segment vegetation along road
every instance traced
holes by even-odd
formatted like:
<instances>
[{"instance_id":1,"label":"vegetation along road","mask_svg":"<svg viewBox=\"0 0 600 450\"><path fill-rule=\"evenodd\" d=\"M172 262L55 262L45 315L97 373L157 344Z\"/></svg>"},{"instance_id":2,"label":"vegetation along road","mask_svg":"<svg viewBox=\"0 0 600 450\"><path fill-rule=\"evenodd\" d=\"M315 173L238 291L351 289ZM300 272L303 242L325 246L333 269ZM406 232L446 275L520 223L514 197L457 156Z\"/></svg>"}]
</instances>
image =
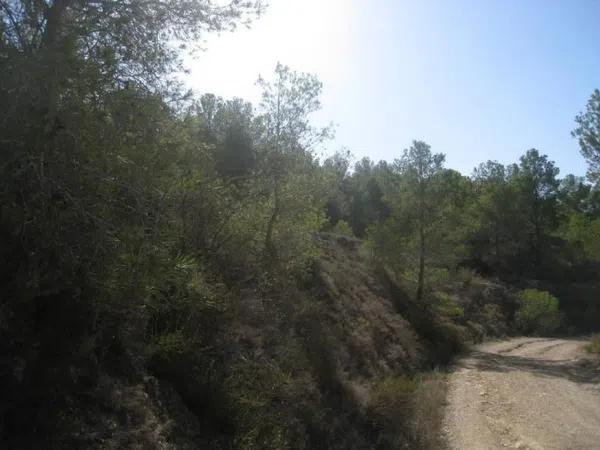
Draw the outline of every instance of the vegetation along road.
<instances>
[{"instance_id":1,"label":"vegetation along road","mask_svg":"<svg viewBox=\"0 0 600 450\"><path fill-rule=\"evenodd\" d=\"M587 356L584 349L585 341L575 340L532 338L519 338L513 340L482 345L459 362L449 381L448 401L444 429L450 449L494 449L505 448L536 449L600 449L600 372L596 363Z\"/></svg>"}]
</instances>

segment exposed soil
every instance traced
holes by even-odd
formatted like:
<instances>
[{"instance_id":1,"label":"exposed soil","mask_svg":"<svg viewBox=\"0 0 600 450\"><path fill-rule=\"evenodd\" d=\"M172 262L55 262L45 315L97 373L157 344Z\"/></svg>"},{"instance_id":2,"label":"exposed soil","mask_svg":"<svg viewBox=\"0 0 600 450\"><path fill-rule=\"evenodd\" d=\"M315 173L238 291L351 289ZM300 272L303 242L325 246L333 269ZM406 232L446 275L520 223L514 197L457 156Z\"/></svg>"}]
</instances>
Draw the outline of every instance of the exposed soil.
<instances>
[{"instance_id":1,"label":"exposed soil","mask_svg":"<svg viewBox=\"0 0 600 450\"><path fill-rule=\"evenodd\" d=\"M600 449L600 368L597 362L584 352L585 340L566 339L519 338L507 341L485 344L478 347L468 356L459 361L455 370L449 377L448 403L444 421L444 432L449 448L462 450L511 448L543 450L560 449Z\"/></svg>"}]
</instances>

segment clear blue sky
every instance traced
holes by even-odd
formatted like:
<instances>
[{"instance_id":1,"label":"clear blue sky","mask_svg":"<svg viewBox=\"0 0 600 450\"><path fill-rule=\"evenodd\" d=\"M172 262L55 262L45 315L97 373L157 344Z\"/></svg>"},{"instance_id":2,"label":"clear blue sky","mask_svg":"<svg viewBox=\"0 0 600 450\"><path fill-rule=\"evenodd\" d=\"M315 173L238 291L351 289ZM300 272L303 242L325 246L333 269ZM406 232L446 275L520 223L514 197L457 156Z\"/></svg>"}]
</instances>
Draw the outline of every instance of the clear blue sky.
<instances>
[{"instance_id":1,"label":"clear blue sky","mask_svg":"<svg viewBox=\"0 0 600 450\"><path fill-rule=\"evenodd\" d=\"M239 96L256 101L259 93L253 84L259 73L267 77L278 60L294 69L316 73L324 83L323 109L316 117L317 123L332 121L338 125L335 140L328 145L328 152L345 145L357 158L368 156L375 160L393 160L415 139L426 140L435 151L447 154L447 166L469 174L475 165L488 159L508 163L516 161L525 150L535 147L557 162L563 176L568 173L585 174L585 164L570 133L574 126L574 117L584 106L593 89L600 88L600 0L559 1L554 0L271 0L271 7L251 29L220 36L211 36L205 44L207 49L198 59L188 62L191 68L190 85L198 92L212 92L226 97Z\"/></svg>"}]
</instances>

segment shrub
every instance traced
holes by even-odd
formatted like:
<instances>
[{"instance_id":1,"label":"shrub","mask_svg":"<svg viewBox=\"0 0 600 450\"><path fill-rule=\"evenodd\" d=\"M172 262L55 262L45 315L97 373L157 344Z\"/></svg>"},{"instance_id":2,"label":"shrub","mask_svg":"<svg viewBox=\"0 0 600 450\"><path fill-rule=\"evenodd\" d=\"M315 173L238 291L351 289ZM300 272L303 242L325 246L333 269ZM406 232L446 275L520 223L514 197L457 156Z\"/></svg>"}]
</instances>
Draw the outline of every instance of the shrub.
<instances>
[{"instance_id":1,"label":"shrub","mask_svg":"<svg viewBox=\"0 0 600 450\"><path fill-rule=\"evenodd\" d=\"M586 349L589 353L600 354L600 335L596 335L591 338L590 342L586 347Z\"/></svg>"},{"instance_id":2,"label":"shrub","mask_svg":"<svg viewBox=\"0 0 600 450\"><path fill-rule=\"evenodd\" d=\"M215 363L213 357L201 349L201 343L193 340L181 332L175 332L160 336L149 347L148 367L152 374L161 380L168 381L179 394L186 405L195 413L200 416L204 413L206 407L213 402L212 398L216 393L213 381L215 375L213 367ZM217 415L216 409L212 414Z\"/></svg>"},{"instance_id":3,"label":"shrub","mask_svg":"<svg viewBox=\"0 0 600 450\"><path fill-rule=\"evenodd\" d=\"M441 447L439 439L446 393L444 378L437 371L427 374L413 377L399 376L386 378L377 384L372 390L368 409L378 434L378 448L392 448L436 449Z\"/></svg>"},{"instance_id":4,"label":"shrub","mask_svg":"<svg viewBox=\"0 0 600 450\"><path fill-rule=\"evenodd\" d=\"M426 271L426 285L434 288L448 285L451 280L451 275L449 270L445 268L433 267L429 267ZM417 272L416 274L416 270L414 275L416 280Z\"/></svg>"},{"instance_id":5,"label":"shrub","mask_svg":"<svg viewBox=\"0 0 600 450\"><path fill-rule=\"evenodd\" d=\"M409 413L408 408L410 402L413 394L417 388L417 383L411 378L403 376L387 377L377 384L374 388L371 394L371 398L369 403L371 411L385 421L391 421L395 422L407 418Z\"/></svg>"},{"instance_id":6,"label":"shrub","mask_svg":"<svg viewBox=\"0 0 600 450\"><path fill-rule=\"evenodd\" d=\"M466 287L470 286L473 280L474 276L474 274L472 270L468 268L464 267L459 267L456 271L454 275L455 279L459 282L465 287Z\"/></svg>"},{"instance_id":7,"label":"shrub","mask_svg":"<svg viewBox=\"0 0 600 450\"><path fill-rule=\"evenodd\" d=\"M453 300L449 294L442 292L436 292L434 297L436 312L441 316L456 320L464 317L464 309Z\"/></svg>"},{"instance_id":8,"label":"shrub","mask_svg":"<svg viewBox=\"0 0 600 450\"><path fill-rule=\"evenodd\" d=\"M555 332L560 325L559 300L547 291L541 291L534 289L527 289L522 291L519 297L520 301L520 306L516 315L517 326L525 333L543 334Z\"/></svg>"},{"instance_id":9,"label":"shrub","mask_svg":"<svg viewBox=\"0 0 600 450\"><path fill-rule=\"evenodd\" d=\"M354 236L354 234L351 227L350 226L347 222L343 220L339 220L332 229L333 233L342 235L347 236Z\"/></svg>"},{"instance_id":10,"label":"shrub","mask_svg":"<svg viewBox=\"0 0 600 450\"><path fill-rule=\"evenodd\" d=\"M484 326L476 322L468 320L466 324L467 331L471 340L475 343L481 343L486 335L486 330Z\"/></svg>"},{"instance_id":11,"label":"shrub","mask_svg":"<svg viewBox=\"0 0 600 450\"><path fill-rule=\"evenodd\" d=\"M502 311L501 307L499 305L492 303L488 303L483 306L482 313L482 321L484 326L489 334L498 336L506 333L506 318Z\"/></svg>"},{"instance_id":12,"label":"shrub","mask_svg":"<svg viewBox=\"0 0 600 450\"><path fill-rule=\"evenodd\" d=\"M321 305L315 304L304 306L293 319L294 327L299 337L308 358L308 361L313 370L320 387L325 390L336 390L339 383L338 367L334 352L332 350L335 346L332 332L323 321L325 314Z\"/></svg>"},{"instance_id":13,"label":"shrub","mask_svg":"<svg viewBox=\"0 0 600 450\"><path fill-rule=\"evenodd\" d=\"M413 394L414 400L414 406L413 419L411 423L411 429L410 440L412 448L432 450L437 449L444 448L441 442L441 429L444 413L444 407L446 400L446 382L443 374L436 371L419 376L417 380L417 388Z\"/></svg>"},{"instance_id":14,"label":"shrub","mask_svg":"<svg viewBox=\"0 0 600 450\"><path fill-rule=\"evenodd\" d=\"M417 388L417 384L413 379L403 376L387 377L377 384L372 390L368 407L374 426L378 432L378 444L385 448L400 448L402 443L406 441L410 432L410 422L414 407L414 400L413 395Z\"/></svg>"},{"instance_id":15,"label":"shrub","mask_svg":"<svg viewBox=\"0 0 600 450\"><path fill-rule=\"evenodd\" d=\"M237 364L225 381L225 388L227 408L236 428L236 435L234 439L234 447L246 450L263 449L283 450L290 448L302 449L307 447L308 436L304 426L297 416L298 410L309 410L310 401L316 394L312 380L304 375L294 377L291 373L284 371L275 363L264 360L252 362L248 361Z\"/></svg>"},{"instance_id":16,"label":"shrub","mask_svg":"<svg viewBox=\"0 0 600 450\"><path fill-rule=\"evenodd\" d=\"M441 320L434 323L434 339L432 339L431 356L436 363L444 365L450 363L455 355L465 351L468 347L468 341L469 339L467 331L464 327L448 320Z\"/></svg>"},{"instance_id":17,"label":"shrub","mask_svg":"<svg viewBox=\"0 0 600 450\"><path fill-rule=\"evenodd\" d=\"M484 318L486 323L490 324L495 322L499 320L502 316L501 308L496 304L489 303L484 305L482 312Z\"/></svg>"}]
</instances>

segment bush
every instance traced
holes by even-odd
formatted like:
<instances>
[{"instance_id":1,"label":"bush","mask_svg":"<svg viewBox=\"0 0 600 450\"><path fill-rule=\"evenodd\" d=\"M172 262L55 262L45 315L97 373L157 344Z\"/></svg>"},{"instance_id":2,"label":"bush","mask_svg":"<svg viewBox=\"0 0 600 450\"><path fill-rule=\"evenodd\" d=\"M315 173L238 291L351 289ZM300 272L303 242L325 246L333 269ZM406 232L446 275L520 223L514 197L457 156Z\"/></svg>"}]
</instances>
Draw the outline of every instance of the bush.
<instances>
[{"instance_id":1,"label":"bush","mask_svg":"<svg viewBox=\"0 0 600 450\"><path fill-rule=\"evenodd\" d=\"M558 329L560 324L559 300L547 291L541 291L534 289L528 289L521 292L519 297L520 301L520 306L516 315L517 326L525 333L542 334L552 333Z\"/></svg>"},{"instance_id":2,"label":"bush","mask_svg":"<svg viewBox=\"0 0 600 450\"><path fill-rule=\"evenodd\" d=\"M373 389L369 403L371 411L385 421L391 421L395 422L409 417L409 412L407 407L411 401L412 395L417 388L417 383L411 378L403 376L387 377L376 385Z\"/></svg>"},{"instance_id":3,"label":"bush","mask_svg":"<svg viewBox=\"0 0 600 450\"><path fill-rule=\"evenodd\" d=\"M449 318L455 320L460 319L464 317L464 309L453 300L449 294L442 292L436 292L434 297L435 305L436 312L443 317Z\"/></svg>"},{"instance_id":4,"label":"bush","mask_svg":"<svg viewBox=\"0 0 600 450\"><path fill-rule=\"evenodd\" d=\"M449 270L445 268L433 267L428 267L425 274L426 280L426 286L429 286L433 289L440 287L447 286L451 282L452 278ZM417 273L415 270L414 275L415 282L417 277Z\"/></svg>"},{"instance_id":5,"label":"bush","mask_svg":"<svg viewBox=\"0 0 600 450\"><path fill-rule=\"evenodd\" d=\"M411 448L429 450L444 448L441 442L441 429L444 413L444 408L446 401L446 382L443 374L435 371L418 377L417 388L413 395L414 399L414 408L410 439L411 443Z\"/></svg>"},{"instance_id":6,"label":"bush","mask_svg":"<svg viewBox=\"0 0 600 450\"><path fill-rule=\"evenodd\" d=\"M343 220L339 220L332 229L332 233L333 233L346 236L354 236L354 234L351 227L350 226L347 222Z\"/></svg>"},{"instance_id":7,"label":"bush","mask_svg":"<svg viewBox=\"0 0 600 450\"><path fill-rule=\"evenodd\" d=\"M502 314L500 306L496 304L488 303L484 305L482 312L486 324L492 324L498 321L502 318Z\"/></svg>"},{"instance_id":8,"label":"bush","mask_svg":"<svg viewBox=\"0 0 600 450\"><path fill-rule=\"evenodd\" d=\"M506 318L502 311L502 308L498 304L488 303L483 306L482 313L482 322L488 334L496 336L500 336L507 333L506 324Z\"/></svg>"},{"instance_id":9,"label":"bush","mask_svg":"<svg viewBox=\"0 0 600 450\"><path fill-rule=\"evenodd\" d=\"M440 431L446 394L445 383L443 376L436 372L413 377L399 376L386 378L377 384L372 390L368 409L378 434L378 448L390 448L435 449L440 448Z\"/></svg>"},{"instance_id":10,"label":"bush","mask_svg":"<svg viewBox=\"0 0 600 450\"><path fill-rule=\"evenodd\" d=\"M253 362L248 361L237 364L225 381L225 388L227 409L236 427L236 434L234 440L234 448L249 450L269 449L280 450L291 448L302 449L307 448L308 435L304 425L298 416L298 411L310 411L310 401L317 395L312 380L304 374L295 376L285 371L275 363L266 360ZM318 417L321 413L312 411Z\"/></svg>"},{"instance_id":11,"label":"bush","mask_svg":"<svg viewBox=\"0 0 600 450\"><path fill-rule=\"evenodd\" d=\"M215 360L213 356L201 348L201 343L192 339L181 332L175 332L160 336L149 348L149 355L147 364L150 372L160 380L169 382L181 397L186 406L199 417L203 417L208 414L216 421L221 420L222 414L218 407L220 403L217 379L223 375L215 367Z\"/></svg>"},{"instance_id":12,"label":"bush","mask_svg":"<svg viewBox=\"0 0 600 450\"><path fill-rule=\"evenodd\" d=\"M473 281L474 275L473 270L470 269L465 267L459 267L456 271L453 277L465 287L467 287L471 285Z\"/></svg>"},{"instance_id":13,"label":"bush","mask_svg":"<svg viewBox=\"0 0 600 450\"><path fill-rule=\"evenodd\" d=\"M589 353L600 354L600 335L596 335L591 338L590 342L586 347L586 349Z\"/></svg>"},{"instance_id":14,"label":"bush","mask_svg":"<svg viewBox=\"0 0 600 450\"><path fill-rule=\"evenodd\" d=\"M410 421L413 413L414 405L414 400L413 395L417 388L417 384L412 378L401 376L387 378L378 383L372 390L368 408L375 427L378 431L378 444L385 448L400 448L402 444L407 440L410 433Z\"/></svg>"}]
</instances>

